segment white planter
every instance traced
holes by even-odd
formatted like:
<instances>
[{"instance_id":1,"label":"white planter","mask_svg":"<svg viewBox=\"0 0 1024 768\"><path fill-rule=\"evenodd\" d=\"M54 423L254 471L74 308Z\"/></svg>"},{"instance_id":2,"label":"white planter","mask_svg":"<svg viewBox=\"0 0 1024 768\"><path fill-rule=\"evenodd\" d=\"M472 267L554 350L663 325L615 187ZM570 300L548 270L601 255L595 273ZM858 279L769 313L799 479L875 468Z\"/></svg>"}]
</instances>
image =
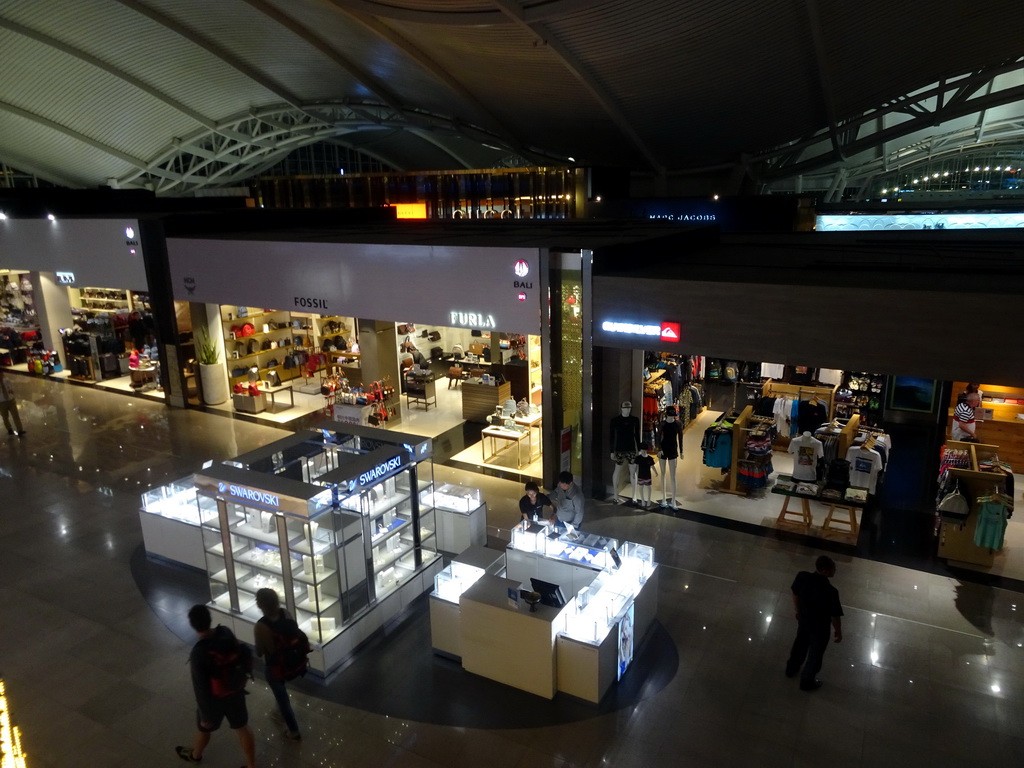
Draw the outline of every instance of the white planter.
<instances>
[{"instance_id":1,"label":"white planter","mask_svg":"<svg viewBox=\"0 0 1024 768\"><path fill-rule=\"evenodd\" d=\"M208 405L216 405L226 402L229 396L229 384L225 365L219 364L198 364L204 403Z\"/></svg>"}]
</instances>

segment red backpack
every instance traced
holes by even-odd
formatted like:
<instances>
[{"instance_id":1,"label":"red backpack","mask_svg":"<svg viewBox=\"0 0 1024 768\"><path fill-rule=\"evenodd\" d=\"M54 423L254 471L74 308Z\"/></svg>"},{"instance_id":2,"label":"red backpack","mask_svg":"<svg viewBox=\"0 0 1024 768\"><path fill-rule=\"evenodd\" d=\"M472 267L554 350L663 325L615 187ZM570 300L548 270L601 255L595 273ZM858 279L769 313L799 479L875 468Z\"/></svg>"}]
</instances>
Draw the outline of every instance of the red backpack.
<instances>
[{"instance_id":1,"label":"red backpack","mask_svg":"<svg viewBox=\"0 0 1024 768\"><path fill-rule=\"evenodd\" d=\"M305 675L308 668L308 656L313 650L306 635L299 627L296 621L285 614L273 623L264 616L259 621L269 627L272 633L275 648L268 656L268 670L274 677L284 680L291 680Z\"/></svg>"}]
</instances>

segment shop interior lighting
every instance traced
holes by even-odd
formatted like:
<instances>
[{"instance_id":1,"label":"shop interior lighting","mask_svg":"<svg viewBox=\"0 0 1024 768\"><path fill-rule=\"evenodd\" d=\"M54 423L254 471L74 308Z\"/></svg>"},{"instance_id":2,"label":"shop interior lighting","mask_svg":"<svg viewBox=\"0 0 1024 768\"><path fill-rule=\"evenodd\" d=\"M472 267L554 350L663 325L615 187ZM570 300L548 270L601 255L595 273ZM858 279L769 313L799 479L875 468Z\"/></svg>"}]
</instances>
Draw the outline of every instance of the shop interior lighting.
<instances>
[{"instance_id":1,"label":"shop interior lighting","mask_svg":"<svg viewBox=\"0 0 1024 768\"><path fill-rule=\"evenodd\" d=\"M56 218L54 214L50 213L51 214L47 214L47 219L52 222L56 221Z\"/></svg>"},{"instance_id":2,"label":"shop interior lighting","mask_svg":"<svg viewBox=\"0 0 1024 768\"><path fill-rule=\"evenodd\" d=\"M0 211L0 221L6 220L7 219L7 215L4 212Z\"/></svg>"},{"instance_id":3,"label":"shop interior lighting","mask_svg":"<svg viewBox=\"0 0 1024 768\"><path fill-rule=\"evenodd\" d=\"M20 729L16 726L12 725L9 704L7 700L4 681L0 677L0 768L26 768L27 764L25 754L22 750Z\"/></svg>"}]
</instances>

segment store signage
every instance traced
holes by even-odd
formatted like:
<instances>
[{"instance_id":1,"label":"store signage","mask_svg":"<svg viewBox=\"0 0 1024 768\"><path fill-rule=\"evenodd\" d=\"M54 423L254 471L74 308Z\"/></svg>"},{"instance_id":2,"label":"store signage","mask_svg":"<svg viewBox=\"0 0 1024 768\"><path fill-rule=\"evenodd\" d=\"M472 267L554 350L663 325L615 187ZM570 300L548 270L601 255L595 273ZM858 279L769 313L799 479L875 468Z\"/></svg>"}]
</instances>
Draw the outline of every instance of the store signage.
<instances>
[{"instance_id":1,"label":"store signage","mask_svg":"<svg viewBox=\"0 0 1024 768\"><path fill-rule=\"evenodd\" d=\"M450 324L453 326L459 326L486 329L492 329L497 327L496 321L493 315L473 312L450 311Z\"/></svg>"},{"instance_id":2,"label":"store signage","mask_svg":"<svg viewBox=\"0 0 1024 768\"><path fill-rule=\"evenodd\" d=\"M328 309L328 304L327 299L323 298L299 296L294 297L294 306L309 309Z\"/></svg>"},{"instance_id":3,"label":"store signage","mask_svg":"<svg viewBox=\"0 0 1024 768\"><path fill-rule=\"evenodd\" d=\"M604 321L601 326L602 330L609 333L644 336L649 337L659 337L662 341L677 342L681 340L681 324L671 322L664 322L660 324L648 324L608 321Z\"/></svg>"},{"instance_id":4,"label":"store signage","mask_svg":"<svg viewBox=\"0 0 1024 768\"><path fill-rule=\"evenodd\" d=\"M58 284L63 285L74 285L76 281L74 272L55 272Z\"/></svg>"},{"instance_id":5,"label":"store signage","mask_svg":"<svg viewBox=\"0 0 1024 768\"><path fill-rule=\"evenodd\" d=\"M519 260L515 262L514 271L517 276L521 278L527 276L530 270L529 263L525 260Z\"/></svg>"},{"instance_id":6,"label":"store signage","mask_svg":"<svg viewBox=\"0 0 1024 768\"><path fill-rule=\"evenodd\" d=\"M649 214L648 218L654 220L664 220L690 222L713 222L717 220L716 214Z\"/></svg>"},{"instance_id":7,"label":"store signage","mask_svg":"<svg viewBox=\"0 0 1024 768\"><path fill-rule=\"evenodd\" d=\"M406 456L401 454L382 462L372 469L362 473L359 477L358 482L360 486L367 486L397 470L403 466Z\"/></svg>"},{"instance_id":8,"label":"store signage","mask_svg":"<svg viewBox=\"0 0 1024 768\"><path fill-rule=\"evenodd\" d=\"M232 497L270 507L280 507L280 501L278 496L267 492L243 486L220 482L217 489L221 493L227 493Z\"/></svg>"},{"instance_id":9,"label":"store signage","mask_svg":"<svg viewBox=\"0 0 1024 768\"><path fill-rule=\"evenodd\" d=\"M129 226L124 229L126 240L135 240L135 231L133 227Z\"/></svg>"}]
</instances>

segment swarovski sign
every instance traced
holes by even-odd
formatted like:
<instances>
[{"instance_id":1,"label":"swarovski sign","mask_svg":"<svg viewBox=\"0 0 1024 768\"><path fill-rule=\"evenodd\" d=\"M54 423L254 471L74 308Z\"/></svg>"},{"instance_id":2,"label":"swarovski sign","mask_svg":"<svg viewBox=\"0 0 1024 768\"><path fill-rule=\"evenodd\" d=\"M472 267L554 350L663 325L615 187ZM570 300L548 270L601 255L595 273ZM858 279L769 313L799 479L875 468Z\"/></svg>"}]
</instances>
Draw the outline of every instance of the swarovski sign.
<instances>
[{"instance_id":1,"label":"swarovski sign","mask_svg":"<svg viewBox=\"0 0 1024 768\"><path fill-rule=\"evenodd\" d=\"M219 483L218 490L222 493L227 493L232 497L270 507L278 508L281 504L277 495L247 487L233 484Z\"/></svg>"},{"instance_id":2,"label":"swarovski sign","mask_svg":"<svg viewBox=\"0 0 1024 768\"><path fill-rule=\"evenodd\" d=\"M358 483L361 487L365 487L395 471L403 466L404 462L405 456L400 454L382 462L372 469L362 473L359 477Z\"/></svg>"}]
</instances>

